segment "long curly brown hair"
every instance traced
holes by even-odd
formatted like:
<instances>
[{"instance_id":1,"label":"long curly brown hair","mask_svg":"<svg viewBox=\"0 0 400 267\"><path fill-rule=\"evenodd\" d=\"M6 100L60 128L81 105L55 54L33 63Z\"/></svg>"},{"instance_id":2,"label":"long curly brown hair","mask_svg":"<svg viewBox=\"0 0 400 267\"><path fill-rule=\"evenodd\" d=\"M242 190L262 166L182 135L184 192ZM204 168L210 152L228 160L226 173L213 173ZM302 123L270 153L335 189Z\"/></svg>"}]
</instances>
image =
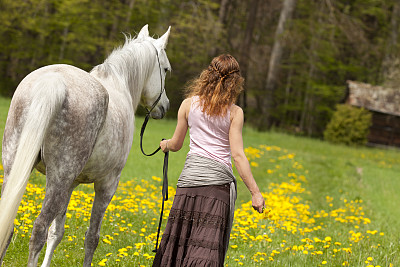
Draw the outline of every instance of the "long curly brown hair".
<instances>
[{"instance_id":1,"label":"long curly brown hair","mask_svg":"<svg viewBox=\"0 0 400 267\"><path fill-rule=\"evenodd\" d=\"M212 60L209 66L201 72L200 76L191 81L186 87L186 97L198 96L199 97L203 112L210 116L222 116L226 114L228 107L235 102L238 96L243 89L243 83L244 79L241 75L239 65L235 58L228 54L222 54Z\"/></svg>"}]
</instances>

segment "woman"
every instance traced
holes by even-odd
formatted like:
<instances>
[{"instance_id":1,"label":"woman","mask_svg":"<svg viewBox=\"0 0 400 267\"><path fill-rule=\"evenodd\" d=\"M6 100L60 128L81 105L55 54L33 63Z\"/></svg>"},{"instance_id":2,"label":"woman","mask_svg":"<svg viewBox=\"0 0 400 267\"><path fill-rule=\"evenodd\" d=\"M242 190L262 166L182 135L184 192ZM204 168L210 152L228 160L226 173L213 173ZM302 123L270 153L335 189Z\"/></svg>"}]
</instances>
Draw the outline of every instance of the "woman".
<instances>
[{"instance_id":1,"label":"woman","mask_svg":"<svg viewBox=\"0 0 400 267\"><path fill-rule=\"evenodd\" d=\"M255 210L262 213L264 208L264 200L254 179L247 159L243 149L242 130L244 118L242 109L234 104L239 94L242 90L243 79L240 74L239 63L230 55L220 55L212 60L211 64L187 87L187 97L182 103L178 112L178 119L176 129L172 138L161 142L160 146L164 152L181 150L188 128L190 135L190 149L183 169L178 181L176 194L162 239L152 266L223 266L225 256L228 246L234 211L234 205L236 198L236 181L232 171L231 154L239 174L252 195L252 205Z\"/></svg>"}]
</instances>

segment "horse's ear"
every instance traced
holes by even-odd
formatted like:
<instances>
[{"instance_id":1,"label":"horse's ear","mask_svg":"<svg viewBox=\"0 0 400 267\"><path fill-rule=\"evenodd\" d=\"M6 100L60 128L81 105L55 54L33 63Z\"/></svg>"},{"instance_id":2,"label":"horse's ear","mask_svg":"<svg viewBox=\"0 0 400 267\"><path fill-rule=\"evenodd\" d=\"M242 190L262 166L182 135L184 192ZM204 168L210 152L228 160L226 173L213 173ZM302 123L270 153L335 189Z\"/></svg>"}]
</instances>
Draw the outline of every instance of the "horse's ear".
<instances>
[{"instance_id":1,"label":"horse's ear","mask_svg":"<svg viewBox=\"0 0 400 267\"><path fill-rule=\"evenodd\" d=\"M168 43L168 40L170 33L171 26L170 25L166 33L158 39L157 38L156 42L159 46L161 49L165 49Z\"/></svg>"},{"instance_id":2,"label":"horse's ear","mask_svg":"<svg viewBox=\"0 0 400 267\"><path fill-rule=\"evenodd\" d=\"M148 24L144 25L146 26L143 26L138 35L138 38L142 38L149 37L149 35Z\"/></svg>"}]
</instances>

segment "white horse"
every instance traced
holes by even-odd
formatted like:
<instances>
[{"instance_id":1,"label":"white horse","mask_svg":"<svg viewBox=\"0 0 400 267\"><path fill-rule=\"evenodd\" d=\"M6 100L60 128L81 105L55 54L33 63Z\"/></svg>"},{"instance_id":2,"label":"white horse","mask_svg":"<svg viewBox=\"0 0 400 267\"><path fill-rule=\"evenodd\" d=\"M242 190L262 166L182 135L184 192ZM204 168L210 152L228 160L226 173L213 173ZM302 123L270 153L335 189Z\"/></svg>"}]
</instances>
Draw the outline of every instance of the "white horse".
<instances>
[{"instance_id":1,"label":"white horse","mask_svg":"<svg viewBox=\"0 0 400 267\"><path fill-rule=\"evenodd\" d=\"M101 224L105 212L117 188L121 172L125 164L133 141L134 123L134 115L139 103L149 108L161 96L158 103L150 114L153 118L162 119L169 107L169 102L164 89L165 74L171 67L165 52L170 30L158 39L150 38L147 25L141 29L136 39L127 37L124 45L113 51L103 64L97 66L89 73L70 65L53 65L44 67L30 73L19 85L12 99L3 138L2 159L4 170L4 179L0 204L0 253L2 261L12 236L14 219L25 190L30 173L35 168L46 175L46 192L41 211L34 224L29 245L29 253L28 266L37 266L39 254L47 240L47 248L42 266L49 266L54 250L63 237L66 212L72 191L79 183L94 183L95 194L89 227L85 236L85 256L83 266L91 266L93 255L98 243Z\"/></svg>"}]
</instances>

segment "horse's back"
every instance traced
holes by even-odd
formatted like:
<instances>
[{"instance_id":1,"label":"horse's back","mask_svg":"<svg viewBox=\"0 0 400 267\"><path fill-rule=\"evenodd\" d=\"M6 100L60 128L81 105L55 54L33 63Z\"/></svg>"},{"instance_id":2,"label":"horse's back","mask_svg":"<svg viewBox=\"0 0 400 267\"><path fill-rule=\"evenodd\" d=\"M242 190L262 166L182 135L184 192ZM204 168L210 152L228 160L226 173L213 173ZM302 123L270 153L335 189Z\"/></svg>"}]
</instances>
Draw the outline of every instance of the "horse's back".
<instances>
[{"instance_id":1,"label":"horse's back","mask_svg":"<svg viewBox=\"0 0 400 267\"><path fill-rule=\"evenodd\" d=\"M43 79L52 75L54 79L57 79L65 85L68 90L74 89L81 86L80 90L89 93L93 93L97 92L104 95L103 96L107 95L106 89L93 77L87 72L81 69L71 65L63 64L55 64L42 67L28 74L21 82L18 86L15 93L21 92L28 93L33 88L36 83L41 82L46 82Z\"/></svg>"},{"instance_id":2,"label":"horse's back","mask_svg":"<svg viewBox=\"0 0 400 267\"><path fill-rule=\"evenodd\" d=\"M3 139L3 163L5 170L11 166L18 146L19 138L26 122L30 110L34 110L38 101L44 104L55 94L61 95L60 105L50 110L51 122L48 126L42 146L41 157L46 159L46 167L58 163L66 158L81 157L84 161L89 157L98 134L106 118L108 103L108 93L101 83L86 72L73 66L60 64L43 67L34 71L25 77L18 86L12 99Z\"/></svg>"},{"instance_id":3,"label":"horse's back","mask_svg":"<svg viewBox=\"0 0 400 267\"><path fill-rule=\"evenodd\" d=\"M74 107L81 109L89 108L93 105L97 105L97 102L108 102L108 93L101 83L93 77L87 72L74 66L63 64L56 64L42 67L32 72L25 77L18 86L13 97L10 109L13 109L13 103L24 102L24 107L29 108L30 101L37 95L37 87L46 87L53 90L56 85L61 90L65 90L67 101L76 101ZM44 97L53 92L49 91L42 92Z\"/></svg>"}]
</instances>

